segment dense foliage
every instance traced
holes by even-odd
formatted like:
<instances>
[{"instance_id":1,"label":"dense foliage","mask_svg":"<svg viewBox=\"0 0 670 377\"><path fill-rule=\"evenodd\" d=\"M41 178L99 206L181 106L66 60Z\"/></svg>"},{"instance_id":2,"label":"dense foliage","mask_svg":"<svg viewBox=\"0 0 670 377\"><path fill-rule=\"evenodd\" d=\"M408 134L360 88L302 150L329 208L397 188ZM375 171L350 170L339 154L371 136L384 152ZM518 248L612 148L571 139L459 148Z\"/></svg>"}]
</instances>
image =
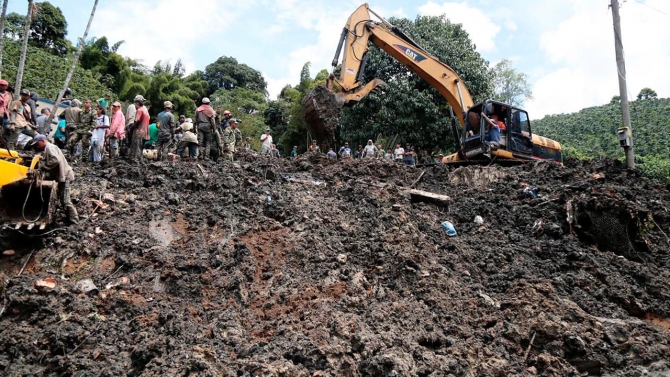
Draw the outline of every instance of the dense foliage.
<instances>
[{"instance_id":1,"label":"dense foliage","mask_svg":"<svg viewBox=\"0 0 670 377\"><path fill-rule=\"evenodd\" d=\"M35 5L35 12L30 27L30 34L29 44L32 46L42 48L60 56L64 56L72 47L70 43L66 38L67 30L67 22L60 8L54 6L48 2L37 2ZM7 15L6 24L4 35L13 39L21 39L23 36L26 16L15 13L11 13Z\"/></svg>"},{"instance_id":2,"label":"dense foliage","mask_svg":"<svg viewBox=\"0 0 670 377\"><path fill-rule=\"evenodd\" d=\"M69 60L52 54L44 49L29 46L26 61L26 67L24 73L22 87L36 92L43 97L55 99L62 86L71 64ZM107 89L98 80L92 72L78 66L69 85L79 98L97 98ZM20 42L6 39L3 50L3 78L11 83L15 81L21 46Z\"/></svg>"},{"instance_id":3,"label":"dense foliage","mask_svg":"<svg viewBox=\"0 0 670 377\"><path fill-rule=\"evenodd\" d=\"M573 114L551 115L532 123L534 132L561 142L564 149L564 156L580 158L608 157L620 159L624 159L624 151L619 145L616 130L623 125L620 104L614 100L611 104L588 108ZM630 110L634 139L634 145L637 167L649 176L665 179L670 179L670 139L667 134L670 129L670 99L649 98L630 102Z\"/></svg>"}]
</instances>

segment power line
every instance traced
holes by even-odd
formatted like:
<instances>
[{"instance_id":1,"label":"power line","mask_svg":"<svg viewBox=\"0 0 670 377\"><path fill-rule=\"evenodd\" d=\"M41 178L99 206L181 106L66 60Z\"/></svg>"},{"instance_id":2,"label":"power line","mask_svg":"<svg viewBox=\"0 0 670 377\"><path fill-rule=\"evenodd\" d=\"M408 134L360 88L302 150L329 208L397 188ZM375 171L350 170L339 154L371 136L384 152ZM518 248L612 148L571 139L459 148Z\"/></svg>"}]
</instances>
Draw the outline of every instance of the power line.
<instances>
[{"instance_id":1,"label":"power line","mask_svg":"<svg viewBox=\"0 0 670 377\"><path fill-rule=\"evenodd\" d=\"M664 15L669 18L670 18L670 14L664 12L647 4L640 0L635 0L636 2L645 6L659 13Z\"/></svg>"}]
</instances>

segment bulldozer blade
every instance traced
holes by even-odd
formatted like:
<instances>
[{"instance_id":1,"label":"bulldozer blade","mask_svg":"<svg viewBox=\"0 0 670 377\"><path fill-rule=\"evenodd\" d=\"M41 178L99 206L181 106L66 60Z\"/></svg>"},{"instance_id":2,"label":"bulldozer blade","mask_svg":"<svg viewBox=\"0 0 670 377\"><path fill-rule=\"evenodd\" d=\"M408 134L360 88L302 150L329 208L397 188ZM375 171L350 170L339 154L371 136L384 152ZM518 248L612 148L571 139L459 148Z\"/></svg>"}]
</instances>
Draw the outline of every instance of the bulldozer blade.
<instances>
[{"instance_id":1,"label":"bulldozer blade","mask_svg":"<svg viewBox=\"0 0 670 377\"><path fill-rule=\"evenodd\" d=\"M56 206L57 196L57 183L53 181L41 181L35 182L27 180L22 180L3 186L0 192L0 224L6 225L18 230L25 227L27 230L38 229L43 229L53 221Z\"/></svg>"},{"instance_id":2,"label":"bulldozer blade","mask_svg":"<svg viewBox=\"0 0 670 377\"><path fill-rule=\"evenodd\" d=\"M334 141L339 121L340 112L344 104L344 96L341 92L336 94L324 86L316 86L306 95L302 102L303 111L306 124L313 138L319 141Z\"/></svg>"}]
</instances>

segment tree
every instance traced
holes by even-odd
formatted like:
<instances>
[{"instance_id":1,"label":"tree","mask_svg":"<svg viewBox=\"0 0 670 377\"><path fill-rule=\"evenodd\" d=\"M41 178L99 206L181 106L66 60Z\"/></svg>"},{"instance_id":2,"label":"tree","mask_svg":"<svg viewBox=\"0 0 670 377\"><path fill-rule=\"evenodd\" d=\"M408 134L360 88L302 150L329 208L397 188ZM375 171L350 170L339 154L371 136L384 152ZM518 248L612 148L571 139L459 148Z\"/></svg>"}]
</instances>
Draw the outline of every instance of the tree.
<instances>
[{"instance_id":1,"label":"tree","mask_svg":"<svg viewBox=\"0 0 670 377\"><path fill-rule=\"evenodd\" d=\"M455 144L452 135L450 125L450 111L448 103L439 92L392 57L373 45L368 52L368 60L363 75L363 81L368 82L375 78L383 79L389 86L383 93L371 93L353 107L344 109L341 115L339 140L354 143L363 143L369 139L375 140L379 134L389 136L398 135L398 139L424 149L439 149L452 150ZM488 64L476 50L467 33L460 24L453 24L444 17L420 16L413 21L408 19L389 19L391 23L402 30L428 51L457 72L476 101L489 97L493 94L492 81L488 71Z\"/></svg>"},{"instance_id":2,"label":"tree","mask_svg":"<svg viewBox=\"0 0 670 377\"><path fill-rule=\"evenodd\" d=\"M637 99L640 100L652 99L657 98L657 93L653 90L647 87L644 87L637 96Z\"/></svg>"},{"instance_id":3,"label":"tree","mask_svg":"<svg viewBox=\"0 0 670 377\"><path fill-rule=\"evenodd\" d=\"M66 38L67 30L67 22L59 7L55 7L48 2L34 3L34 10L31 24L28 31L29 41L29 45L37 47L44 48L57 55L64 56L72 46ZM5 36L12 39L23 39L26 24L26 16L20 15L16 13L10 13L7 17L4 32Z\"/></svg>"},{"instance_id":4,"label":"tree","mask_svg":"<svg viewBox=\"0 0 670 377\"><path fill-rule=\"evenodd\" d=\"M506 103L519 107L522 107L526 99L532 99L532 93L531 88L528 82L528 76L524 73L519 73L514 69L510 60L504 59L492 68L491 72L493 77L494 93L494 99Z\"/></svg>"},{"instance_id":5,"label":"tree","mask_svg":"<svg viewBox=\"0 0 670 377\"><path fill-rule=\"evenodd\" d=\"M24 21L24 28L22 40L21 54L19 60L14 89L16 94L20 92L25 68L25 63L28 47L29 31L31 23L34 17L35 12L35 8L33 0L28 0L28 10L27 15Z\"/></svg>"},{"instance_id":6,"label":"tree","mask_svg":"<svg viewBox=\"0 0 670 377\"><path fill-rule=\"evenodd\" d=\"M62 100L64 94L68 87L77 66L78 60L82 50L92 22L98 4L98 0L95 0L84 34L78 44L78 47L72 60L71 66L67 76L64 83L62 91L60 91L49 116L47 120L46 124L51 124L51 122Z\"/></svg>"},{"instance_id":7,"label":"tree","mask_svg":"<svg viewBox=\"0 0 670 377\"><path fill-rule=\"evenodd\" d=\"M37 12L30 29L30 42L32 46L48 49L57 55L64 56L67 52L70 46L66 38L67 30L67 22L60 8L55 7L48 2L36 3L37 7Z\"/></svg>"},{"instance_id":8,"label":"tree","mask_svg":"<svg viewBox=\"0 0 670 377\"><path fill-rule=\"evenodd\" d=\"M236 59L231 57L222 56L213 63L206 66L203 77L209 84L209 94L213 93L219 89L224 89L229 90L237 87L241 87L260 92L266 93L267 83L260 72L244 64L238 63Z\"/></svg>"},{"instance_id":9,"label":"tree","mask_svg":"<svg viewBox=\"0 0 670 377\"><path fill-rule=\"evenodd\" d=\"M616 95L614 96L613 96L609 103L610 105L614 105L619 104L621 100L620 96Z\"/></svg>"}]
</instances>

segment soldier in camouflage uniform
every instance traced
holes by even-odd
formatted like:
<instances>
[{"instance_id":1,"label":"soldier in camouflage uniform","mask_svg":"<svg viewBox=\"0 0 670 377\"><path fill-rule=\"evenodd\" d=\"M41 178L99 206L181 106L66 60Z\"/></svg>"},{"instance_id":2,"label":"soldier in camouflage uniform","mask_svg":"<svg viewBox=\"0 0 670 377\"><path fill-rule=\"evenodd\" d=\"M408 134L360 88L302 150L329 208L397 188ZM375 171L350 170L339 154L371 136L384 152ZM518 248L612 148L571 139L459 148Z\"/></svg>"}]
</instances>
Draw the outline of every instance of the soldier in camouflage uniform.
<instances>
[{"instance_id":1,"label":"soldier in camouflage uniform","mask_svg":"<svg viewBox=\"0 0 670 377\"><path fill-rule=\"evenodd\" d=\"M81 156L85 153L88 154L88 150L90 146L90 137L92 129L96 126L97 114L92 108L90 99L85 99L83 106L83 110L78 114L79 120L76 126L76 130L71 134L66 146L75 158L81 157L74 154L77 143L81 143L82 151Z\"/></svg>"},{"instance_id":2,"label":"soldier in camouflage uniform","mask_svg":"<svg viewBox=\"0 0 670 377\"><path fill-rule=\"evenodd\" d=\"M229 120L229 127L224 130L223 135L224 158L229 161L233 161L233 157L237 146L241 146L242 138L241 132L237 128L238 123L236 119L233 118Z\"/></svg>"}]
</instances>

